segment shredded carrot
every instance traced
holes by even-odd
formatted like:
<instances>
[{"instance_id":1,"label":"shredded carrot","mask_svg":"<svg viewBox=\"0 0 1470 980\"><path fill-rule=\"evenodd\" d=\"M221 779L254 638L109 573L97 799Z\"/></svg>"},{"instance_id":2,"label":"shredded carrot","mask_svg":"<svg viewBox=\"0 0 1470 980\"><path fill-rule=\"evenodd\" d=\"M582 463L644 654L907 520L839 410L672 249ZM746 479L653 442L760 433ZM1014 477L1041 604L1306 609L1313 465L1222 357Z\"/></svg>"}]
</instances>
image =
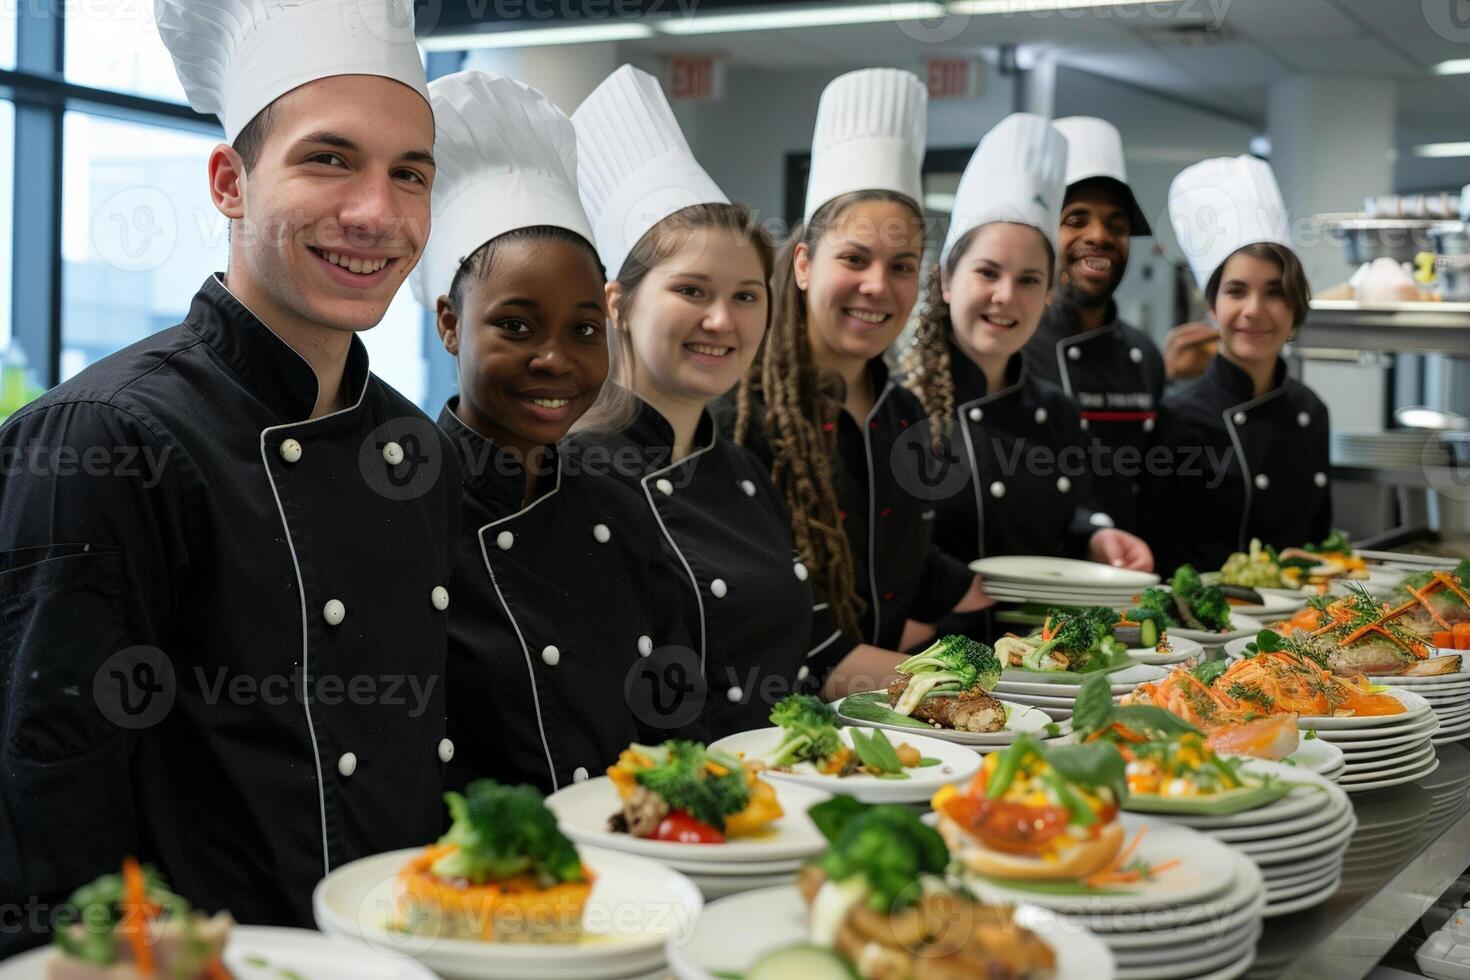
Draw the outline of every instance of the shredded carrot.
<instances>
[{"instance_id":1,"label":"shredded carrot","mask_svg":"<svg viewBox=\"0 0 1470 980\"><path fill-rule=\"evenodd\" d=\"M1434 579L1459 597L1466 605L1470 607L1470 594L1465 590L1457 577L1450 573L1437 571L1433 573Z\"/></svg>"},{"instance_id":2,"label":"shredded carrot","mask_svg":"<svg viewBox=\"0 0 1470 980\"><path fill-rule=\"evenodd\" d=\"M1174 859L1155 866L1140 869L1126 868L1125 864L1137 849L1147 830L1146 824L1137 833L1129 843L1104 867L1082 878L1082 883L1088 887L1098 887L1108 884L1121 884L1137 882L1146 877L1151 878L1180 864L1180 859Z\"/></svg>"},{"instance_id":3,"label":"shredded carrot","mask_svg":"<svg viewBox=\"0 0 1470 980\"><path fill-rule=\"evenodd\" d=\"M218 957L212 957L205 963L205 968L206 980L234 980L231 974L224 966Z\"/></svg>"},{"instance_id":4,"label":"shredded carrot","mask_svg":"<svg viewBox=\"0 0 1470 980\"><path fill-rule=\"evenodd\" d=\"M1124 847L1115 858L1111 865L1115 867L1121 867L1137 848L1145 835L1148 828L1144 824L1139 830L1131 842Z\"/></svg>"},{"instance_id":5,"label":"shredded carrot","mask_svg":"<svg viewBox=\"0 0 1470 980\"><path fill-rule=\"evenodd\" d=\"M149 904L147 900L145 881L141 867L136 858L130 856L123 862L124 898L119 929L127 938L130 944L138 973L143 976L154 976L154 963L148 935Z\"/></svg>"},{"instance_id":6,"label":"shredded carrot","mask_svg":"<svg viewBox=\"0 0 1470 980\"><path fill-rule=\"evenodd\" d=\"M1056 634L1058 627L1053 627L1053 620L1048 616L1041 629L1041 640L1048 641L1053 638Z\"/></svg>"}]
</instances>

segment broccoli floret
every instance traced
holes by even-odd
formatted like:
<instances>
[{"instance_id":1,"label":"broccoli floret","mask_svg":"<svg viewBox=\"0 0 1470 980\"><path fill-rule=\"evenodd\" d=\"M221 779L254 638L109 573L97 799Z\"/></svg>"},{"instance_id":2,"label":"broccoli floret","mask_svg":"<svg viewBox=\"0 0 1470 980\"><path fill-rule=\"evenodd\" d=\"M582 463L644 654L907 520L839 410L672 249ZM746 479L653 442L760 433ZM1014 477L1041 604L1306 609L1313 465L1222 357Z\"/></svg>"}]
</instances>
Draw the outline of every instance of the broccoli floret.
<instances>
[{"instance_id":1,"label":"broccoli floret","mask_svg":"<svg viewBox=\"0 0 1470 980\"><path fill-rule=\"evenodd\" d=\"M1095 607L1081 612L1061 614L1049 617L1041 631L1042 643L1023 657L1023 667L1035 670L1044 670L1049 659L1054 659L1053 655L1066 661L1068 669L1079 669L1086 666L1097 656L1111 656L1123 647L1113 638L1112 629L1118 618L1117 613L1105 607Z\"/></svg>"},{"instance_id":2,"label":"broccoli floret","mask_svg":"<svg viewBox=\"0 0 1470 980\"><path fill-rule=\"evenodd\" d=\"M1223 593L1217 587L1205 585L1194 568L1189 565L1183 565L1176 571L1171 583L1171 592L1184 602L1194 617L1205 629L1219 632L1229 630L1231 621L1229 604Z\"/></svg>"},{"instance_id":3,"label":"broccoli floret","mask_svg":"<svg viewBox=\"0 0 1470 980\"><path fill-rule=\"evenodd\" d=\"M1351 540L1343 529L1334 528L1326 539L1319 544L1306 544L1304 550L1316 553L1352 553L1352 547Z\"/></svg>"},{"instance_id":4,"label":"broccoli floret","mask_svg":"<svg viewBox=\"0 0 1470 980\"><path fill-rule=\"evenodd\" d=\"M783 729L783 739L768 761L773 766L787 766L800 761L824 759L836 753L842 746L837 727L838 720L835 711L818 697L807 694L792 694L776 704L769 715L770 721Z\"/></svg>"},{"instance_id":5,"label":"broccoli floret","mask_svg":"<svg viewBox=\"0 0 1470 980\"><path fill-rule=\"evenodd\" d=\"M838 882L860 874L869 887L868 906L877 912L889 912L898 904L911 905L922 896L917 884L922 876L943 874L949 861L948 849L937 831L925 825L913 810L901 805L876 805L852 816L842 824L820 864L829 879Z\"/></svg>"},{"instance_id":6,"label":"broccoli floret","mask_svg":"<svg viewBox=\"0 0 1470 980\"><path fill-rule=\"evenodd\" d=\"M958 693L978 686L985 690L992 690L1000 680L1002 665L989 646L962 635L948 635L941 638L924 651L898 665L896 669L910 678L894 710L903 715L909 715L925 696L932 693Z\"/></svg>"},{"instance_id":7,"label":"broccoli floret","mask_svg":"<svg viewBox=\"0 0 1470 980\"><path fill-rule=\"evenodd\" d=\"M722 753L711 752L698 743L684 740L672 740L659 747L637 747L656 762L655 766L639 770L634 774L638 783L663 798L671 809L683 810L695 819L723 831L726 818L745 809L749 802L750 790L744 768L737 759Z\"/></svg>"},{"instance_id":8,"label":"broccoli floret","mask_svg":"<svg viewBox=\"0 0 1470 980\"><path fill-rule=\"evenodd\" d=\"M539 792L529 785L506 786L488 778L470 782L464 795L452 791L443 795L454 823L439 844L455 844L458 848L436 861L431 870L440 878L465 878L477 884L508 879L521 874L533 874L544 884L584 881L583 866L572 842L558 829L555 816L545 805Z\"/></svg>"},{"instance_id":9,"label":"broccoli floret","mask_svg":"<svg viewBox=\"0 0 1470 980\"><path fill-rule=\"evenodd\" d=\"M1140 621L1144 618L1152 618L1156 621L1162 620L1162 625L1182 625L1169 592L1158 587L1148 587L1137 597L1138 605L1126 612L1126 618L1133 621Z\"/></svg>"}]
</instances>

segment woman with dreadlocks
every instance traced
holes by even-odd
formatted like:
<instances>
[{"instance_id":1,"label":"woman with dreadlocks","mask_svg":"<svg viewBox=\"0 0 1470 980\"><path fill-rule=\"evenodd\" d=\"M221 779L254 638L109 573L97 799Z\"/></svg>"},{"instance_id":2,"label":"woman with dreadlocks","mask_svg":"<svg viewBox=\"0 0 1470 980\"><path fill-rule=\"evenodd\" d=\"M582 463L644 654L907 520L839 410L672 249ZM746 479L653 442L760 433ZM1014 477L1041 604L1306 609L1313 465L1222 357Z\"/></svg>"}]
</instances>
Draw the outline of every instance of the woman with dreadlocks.
<instances>
[{"instance_id":1,"label":"woman with dreadlocks","mask_svg":"<svg viewBox=\"0 0 1470 980\"><path fill-rule=\"evenodd\" d=\"M620 367L613 379L637 397L633 419L585 418L575 442L589 454L600 450L612 465L613 475L634 489L658 524L673 570L686 582L687 623L709 692L704 717L714 737L767 726L773 704L794 691L814 692L824 683L831 662L809 655L813 599L807 568L795 550L785 507L759 460L718 432L706 406L732 389L756 356L768 322L773 245L747 209L730 203L693 157L656 78L625 65L603 81L572 115L578 134L579 192L594 225L600 257L614 275L606 291Z\"/></svg>"},{"instance_id":2,"label":"woman with dreadlocks","mask_svg":"<svg viewBox=\"0 0 1470 980\"><path fill-rule=\"evenodd\" d=\"M1085 506L1089 482L1078 409L1060 387L1028 373L1021 351L1039 326L1055 276L1057 209L1063 198L1067 140L1041 116L1015 113L994 127L979 144L961 178L947 238L930 277L914 345L906 355L907 383L923 403L942 451L954 453L963 461L968 482L937 503L935 539L948 553L964 561L995 555L1067 555L1132 568L1149 568L1152 558L1146 543L1129 533L1096 524ZM946 622L943 626L976 634L987 627L978 616L963 623Z\"/></svg>"},{"instance_id":3,"label":"woman with dreadlocks","mask_svg":"<svg viewBox=\"0 0 1470 980\"><path fill-rule=\"evenodd\" d=\"M818 110L804 226L796 228L776 264L774 319L760 360L741 385L729 422L737 438L766 460L790 510L795 541L818 586L821 642L840 659L828 690L882 687L899 659L894 651L928 639L934 622L952 611L975 611L991 603L965 565L931 545L935 479L942 488L947 474L933 465L922 405L890 377L883 356L902 330L917 298L926 227L919 207L926 96L923 84L909 72L874 68L841 76L825 89Z\"/></svg>"}]
</instances>

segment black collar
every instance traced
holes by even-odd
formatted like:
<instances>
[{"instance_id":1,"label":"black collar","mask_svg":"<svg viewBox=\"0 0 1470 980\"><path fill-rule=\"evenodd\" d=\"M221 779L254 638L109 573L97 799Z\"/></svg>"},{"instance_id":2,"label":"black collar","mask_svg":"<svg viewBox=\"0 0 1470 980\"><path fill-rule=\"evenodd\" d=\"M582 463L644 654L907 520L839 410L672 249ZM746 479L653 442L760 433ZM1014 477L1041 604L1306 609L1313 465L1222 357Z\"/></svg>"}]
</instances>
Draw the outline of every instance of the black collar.
<instances>
[{"instance_id":1,"label":"black collar","mask_svg":"<svg viewBox=\"0 0 1470 980\"><path fill-rule=\"evenodd\" d=\"M959 347L951 336L947 341L949 349L951 370L955 391L955 402L959 404L986 397L991 394L988 389L988 382L982 369ZM1004 391L1018 390L1025 377L1025 359L1019 352L1011 357L1006 366Z\"/></svg>"},{"instance_id":2,"label":"black collar","mask_svg":"<svg viewBox=\"0 0 1470 980\"><path fill-rule=\"evenodd\" d=\"M499 512L514 513L524 509L526 502L527 471L520 454L499 446L464 423L454 412L459 400L455 395L445 405L438 418L438 424L454 444L461 460L464 487ZM534 500L555 489L560 477L560 457L556 446L550 446L537 467Z\"/></svg>"},{"instance_id":3,"label":"black collar","mask_svg":"<svg viewBox=\"0 0 1470 980\"><path fill-rule=\"evenodd\" d=\"M891 374L884 358L881 354L867 361L864 369L869 377L875 406L882 401L884 392ZM821 390L841 408L846 402L846 383L836 372L828 371L821 374Z\"/></svg>"},{"instance_id":4,"label":"black collar","mask_svg":"<svg viewBox=\"0 0 1470 980\"><path fill-rule=\"evenodd\" d=\"M1041 329L1047 331L1058 339L1069 337L1084 333L1099 333L1107 331L1117 323L1117 305L1111 298L1107 302L1103 324L1095 331L1090 331L1081 325L1078 305L1058 297L1050 304L1044 312Z\"/></svg>"},{"instance_id":5,"label":"black collar","mask_svg":"<svg viewBox=\"0 0 1470 980\"><path fill-rule=\"evenodd\" d=\"M663 415L648 402L635 396L638 407L637 415L624 431L625 436L642 448L645 473L666 467L672 462L675 436L673 427ZM693 441L691 454L709 448L718 436L713 418L707 408L702 411Z\"/></svg>"},{"instance_id":6,"label":"black collar","mask_svg":"<svg viewBox=\"0 0 1470 980\"><path fill-rule=\"evenodd\" d=\"M317 402L319 383L312 366L227 290L220 274L210 276L193 298L186 323L240 380L245 388L286 424L308 419ZM368 353L360 338L353 335L343 376L343 388L348 404L355 406L360 400L369 375Z\"/></svg>"},{"instance_id":7,"label":"black collar","mask_svg":"<svg viewBox=\"0 0 1470 980\"><path fill-rule=\"evenodd\" d=\"M1223 354L1217 353L1212 360L1205 376L1205 381L1226 391L1240 403L1250 401L1256 398L1253 381L1247 373L1228 359ZM1271 391L1279 389L1286 379L1287 365L1279 356L1275 368Z\"/></svg>"}]
</instances>

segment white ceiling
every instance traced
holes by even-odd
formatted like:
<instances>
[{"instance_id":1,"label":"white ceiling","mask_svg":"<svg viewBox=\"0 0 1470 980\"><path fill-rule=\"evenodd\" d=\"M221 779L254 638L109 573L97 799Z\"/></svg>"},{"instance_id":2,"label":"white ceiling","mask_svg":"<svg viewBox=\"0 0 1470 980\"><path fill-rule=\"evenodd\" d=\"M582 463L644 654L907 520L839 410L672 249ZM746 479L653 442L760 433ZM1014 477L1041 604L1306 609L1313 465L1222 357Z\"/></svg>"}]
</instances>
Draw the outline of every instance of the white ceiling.
<instances>
[{"instance_id":1,"label":"white ceiling","mask_svg":"<svg viewBox=\"0 0 1470 980\"><path fill-rule=\"evenodd\" d=\"M1295 74L1381 76L1397 90L1400 129L1423 133L1469 129L1470 75L1443 77L1430 74L1429 66L1441 60L1470 57L1470 22L1456 29L1446 11L1465 0L1182 0L1155 6L1139 5L1045 14L993 14L952 19L943 25L881 24L679 38L661 37L626 44L633 51L650 54L710 50L724 51L733 63L770 68L841 67L935 57L993 53L1000 44L1016 44L1050 51L1064 64L1129 82L1263 127L1267 89L1273 81Z\"/></svg>"}]
</instances>

